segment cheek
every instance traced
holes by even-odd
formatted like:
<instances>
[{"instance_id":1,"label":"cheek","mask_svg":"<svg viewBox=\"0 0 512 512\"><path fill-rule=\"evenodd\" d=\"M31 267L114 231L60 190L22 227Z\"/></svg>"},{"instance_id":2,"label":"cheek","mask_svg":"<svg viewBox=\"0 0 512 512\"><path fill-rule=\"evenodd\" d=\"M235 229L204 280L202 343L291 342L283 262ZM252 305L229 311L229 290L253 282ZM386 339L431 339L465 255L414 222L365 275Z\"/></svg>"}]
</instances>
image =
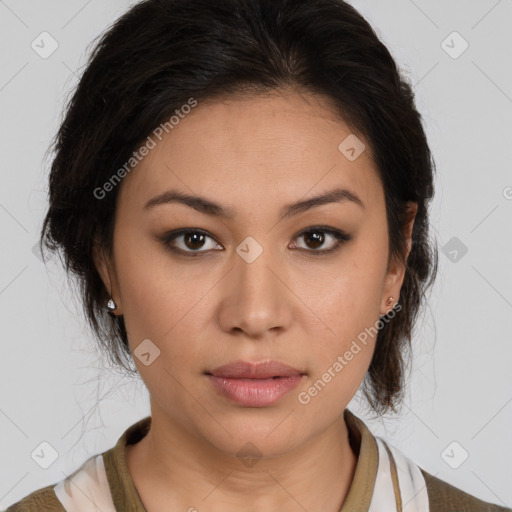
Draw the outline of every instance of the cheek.
<instances>
[{"instance_id":1,"label":"cheek","mask_svg":"<svg viewBox=\"0 0 512 512\"><path fill-rule=\"evenodd\" d=\"M124 318L131 346L135 346L146 338L153 340L161 346L163 340L174 337L194 315L194 308L200 302L202 294L206 293L206 285L203 278L195 283L191 282L194 278L183 272L183 267L176 266L171 256L146 235L138 237L134 236L132 231L120 229L116 244L116 265Z\"/></svg>"},{"instance_id":2,"label":"cheek","mask_svg":"<svg viewBox=\"0 0 512 512\"><path fill-rule=\"evenodd\" d=\"M338 335L351 327L366 326L368 321L378 318L386 267L387 254L385 240L378 241L366 235L371 241L360 238L352 246L341 252L339 258L328 265L317 264L315 268L314 287L307 290L303 288L302 293L308 298L308 302L332 329Z\"/></svg>"},{"instance_id":3,"label":"cheek","mask_svg":"<svg viewBox=\"0 0 512 512\"><path fill-rule=\"evenodd\" d=\"M379 241L372 237L373 243L362 239L350 249L340 256L339 261L329 268L316 272L316 285L313 291L309 290L306 303L313 313L308 331L314 333L313 322L316 326L313 362L315 377L318 378L329 369L337 378L332 380L332 389L337 388L345 390L347 386L353 386L356 390L370 363L374 350L377 334L383 283L385 274L387 254L386 238L382 236ZM317 331L320 324L321 334ZM340 364L338 356L343 358ZM324 379L329 380L329 374Z\"/></svg>"},{"instance_id":4,"label":"cheek","mask_svg":"<svg viewBox=\"0 0 512 512\"><path fill-rule=\"evenodd\" d=\"M178 410L187 410L194 405L188 403L182 392L184 382L190 383L190 370L199 368L198 363L203 356L199 346L201 330L196 317L204 312L205 304L201 296L207 291L204 283L199 283L195 286L182 286L186 280L182 274L170 273L168 263L157 257L144 257L136 248L130 257L124 256L118 270L123 273L121 294L123 303L123 311L129 344L135 364L152 397L165 408L179 404ZM145 361L144 357L146 353L150 354Z\"/></svg>"}]
</instances>

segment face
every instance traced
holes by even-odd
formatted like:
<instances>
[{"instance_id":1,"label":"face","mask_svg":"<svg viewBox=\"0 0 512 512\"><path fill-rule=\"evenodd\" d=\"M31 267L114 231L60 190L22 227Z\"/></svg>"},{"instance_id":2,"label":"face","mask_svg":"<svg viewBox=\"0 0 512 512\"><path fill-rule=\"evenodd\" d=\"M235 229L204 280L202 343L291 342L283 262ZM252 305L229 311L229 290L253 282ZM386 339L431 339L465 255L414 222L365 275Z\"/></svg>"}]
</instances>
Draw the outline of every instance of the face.
<instances>
[{"instance_id":1,"label":"face","mask_svg":"<svg viewBox=\"0 0 512 512\"><path fill-rule=\"evenodd\" d=\"M405 270L399 263L388 266L388 241L384 194L365 137L356 135L367 148L356 158L338 147L352 132L319 96L292 92L199 104L166 134L120 185L114 232L114 250L110 258L98 258L98 268L118 307L115 314L123 314L134 360L151 397L153 421L161 421L227 454L235 454L249 441L264 455L275 456L302 445L334 424L356 392L371 362L376 337L373 330L364 336L392 306L385 306L388 296L398 297ZM253 363L272 360L292 367L300 376L253 380L212 377L218 367L238 361ZM216 206L196 201L193 206L160 195L170 192L200 197ZM326 202L310 202L294 208L289 206L340 189L347 191Z\"/></svg>"}]
</instances>

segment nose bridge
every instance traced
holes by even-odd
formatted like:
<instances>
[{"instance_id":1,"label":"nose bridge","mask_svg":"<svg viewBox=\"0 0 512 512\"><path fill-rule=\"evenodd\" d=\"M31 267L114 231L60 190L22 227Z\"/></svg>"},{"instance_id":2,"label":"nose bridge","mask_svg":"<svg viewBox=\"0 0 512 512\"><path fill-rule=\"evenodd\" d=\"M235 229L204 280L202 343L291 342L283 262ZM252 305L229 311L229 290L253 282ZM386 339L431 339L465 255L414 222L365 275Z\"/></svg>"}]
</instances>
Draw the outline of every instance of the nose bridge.
<instances>
[{"instance_id":1,"label":"nose bridge","mask_svg":"<svg viewBox=\"0 0 512 512\"><path fill-rule=\"evenodd\" d=\"M266 330L284 326L288 320L286 313L286 287L277 277L280 273L280 264L277 250L264 246L271 237L266 237L264 242L260 243L255 237L248 236L237 246L232 277L234 281L231 300L229 301L231 314L228 315L231 328L237 327L252 335L263 334ZM260 241L264 238L262 234Z\"/></svg>"},{"instance_id":2,"label":"nose bridge","mask_svg":"<svg viewBox=\"0 0 512 512\"><path fill-rule=\"evenodd\" d=\"M264 237L261 234L258 238L260 242L252 236L248 236L237 246L236 251L238 259L235 266L236 270L238 285L243 293L256 294L267 294L270 296L274 296L279 293L276 289L276 275L270 270L279 267L279 262L275 250L270 246L268 241L271 237Z\"/></svg>"}]
</instances>

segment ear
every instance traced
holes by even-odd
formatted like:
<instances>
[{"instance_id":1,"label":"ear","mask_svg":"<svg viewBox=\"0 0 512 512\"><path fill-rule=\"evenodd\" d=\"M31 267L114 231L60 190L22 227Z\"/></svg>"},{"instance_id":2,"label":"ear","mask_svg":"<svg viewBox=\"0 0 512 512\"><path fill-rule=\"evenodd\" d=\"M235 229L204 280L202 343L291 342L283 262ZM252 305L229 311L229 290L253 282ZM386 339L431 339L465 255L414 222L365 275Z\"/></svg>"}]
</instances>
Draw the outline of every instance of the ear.
<instances>
[{"instance_id":1,"label":"ear","mask_svg":"<svg viewBox=\"0 0 512 512\"><path fill-rule=\"evenodd\" d=\"M381 303L381 314L383 315L389 312L397 303L399 298L401 288L405 277L406 268L406 264L394 258L389 262ZM408 219L405 228L404 235L406 239L407 247L405 257L406 262L412 247L412 232L418 206L416 202L409 201L407 204L407 215ZM389 297L393 297L393 300L388 303Z\"/></svg>"},{"instance_id":2,"label":"ear","mask_svg":"<svg viewBox=\"0 0 512 512\"><path fill-rule=\"evenodd\" d=\"M115 271L111 255L107 253L104 247L100 243L95 243L93 247L93 260L96 268L102 280L107 292L113 299L116 305L116 309L112 312L117 316L122 314L121 300L119 294Z\"/></svg>"}]
</instances>

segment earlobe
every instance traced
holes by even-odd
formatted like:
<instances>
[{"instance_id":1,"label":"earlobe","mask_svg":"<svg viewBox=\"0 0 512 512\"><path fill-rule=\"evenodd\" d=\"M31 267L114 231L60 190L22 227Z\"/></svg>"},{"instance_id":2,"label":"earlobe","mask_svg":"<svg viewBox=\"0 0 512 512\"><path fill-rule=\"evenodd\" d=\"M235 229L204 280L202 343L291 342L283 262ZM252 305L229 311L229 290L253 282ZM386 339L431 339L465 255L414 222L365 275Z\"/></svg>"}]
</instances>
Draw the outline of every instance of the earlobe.
<instances>
[{"instance_id":1,"label":"earlobe","mask_svg":"<svg viewBox=\"0 0 512 512\"><path fill-rule=\"evenodd\" d=\"M385 316L389 313L390 309L392 309L396 306L397 302L395 304L394 301L395 301L394 297L390 296L389 296L385 304L385 312L380 314L381 317Z\"/></svg>"}]
</instances>

